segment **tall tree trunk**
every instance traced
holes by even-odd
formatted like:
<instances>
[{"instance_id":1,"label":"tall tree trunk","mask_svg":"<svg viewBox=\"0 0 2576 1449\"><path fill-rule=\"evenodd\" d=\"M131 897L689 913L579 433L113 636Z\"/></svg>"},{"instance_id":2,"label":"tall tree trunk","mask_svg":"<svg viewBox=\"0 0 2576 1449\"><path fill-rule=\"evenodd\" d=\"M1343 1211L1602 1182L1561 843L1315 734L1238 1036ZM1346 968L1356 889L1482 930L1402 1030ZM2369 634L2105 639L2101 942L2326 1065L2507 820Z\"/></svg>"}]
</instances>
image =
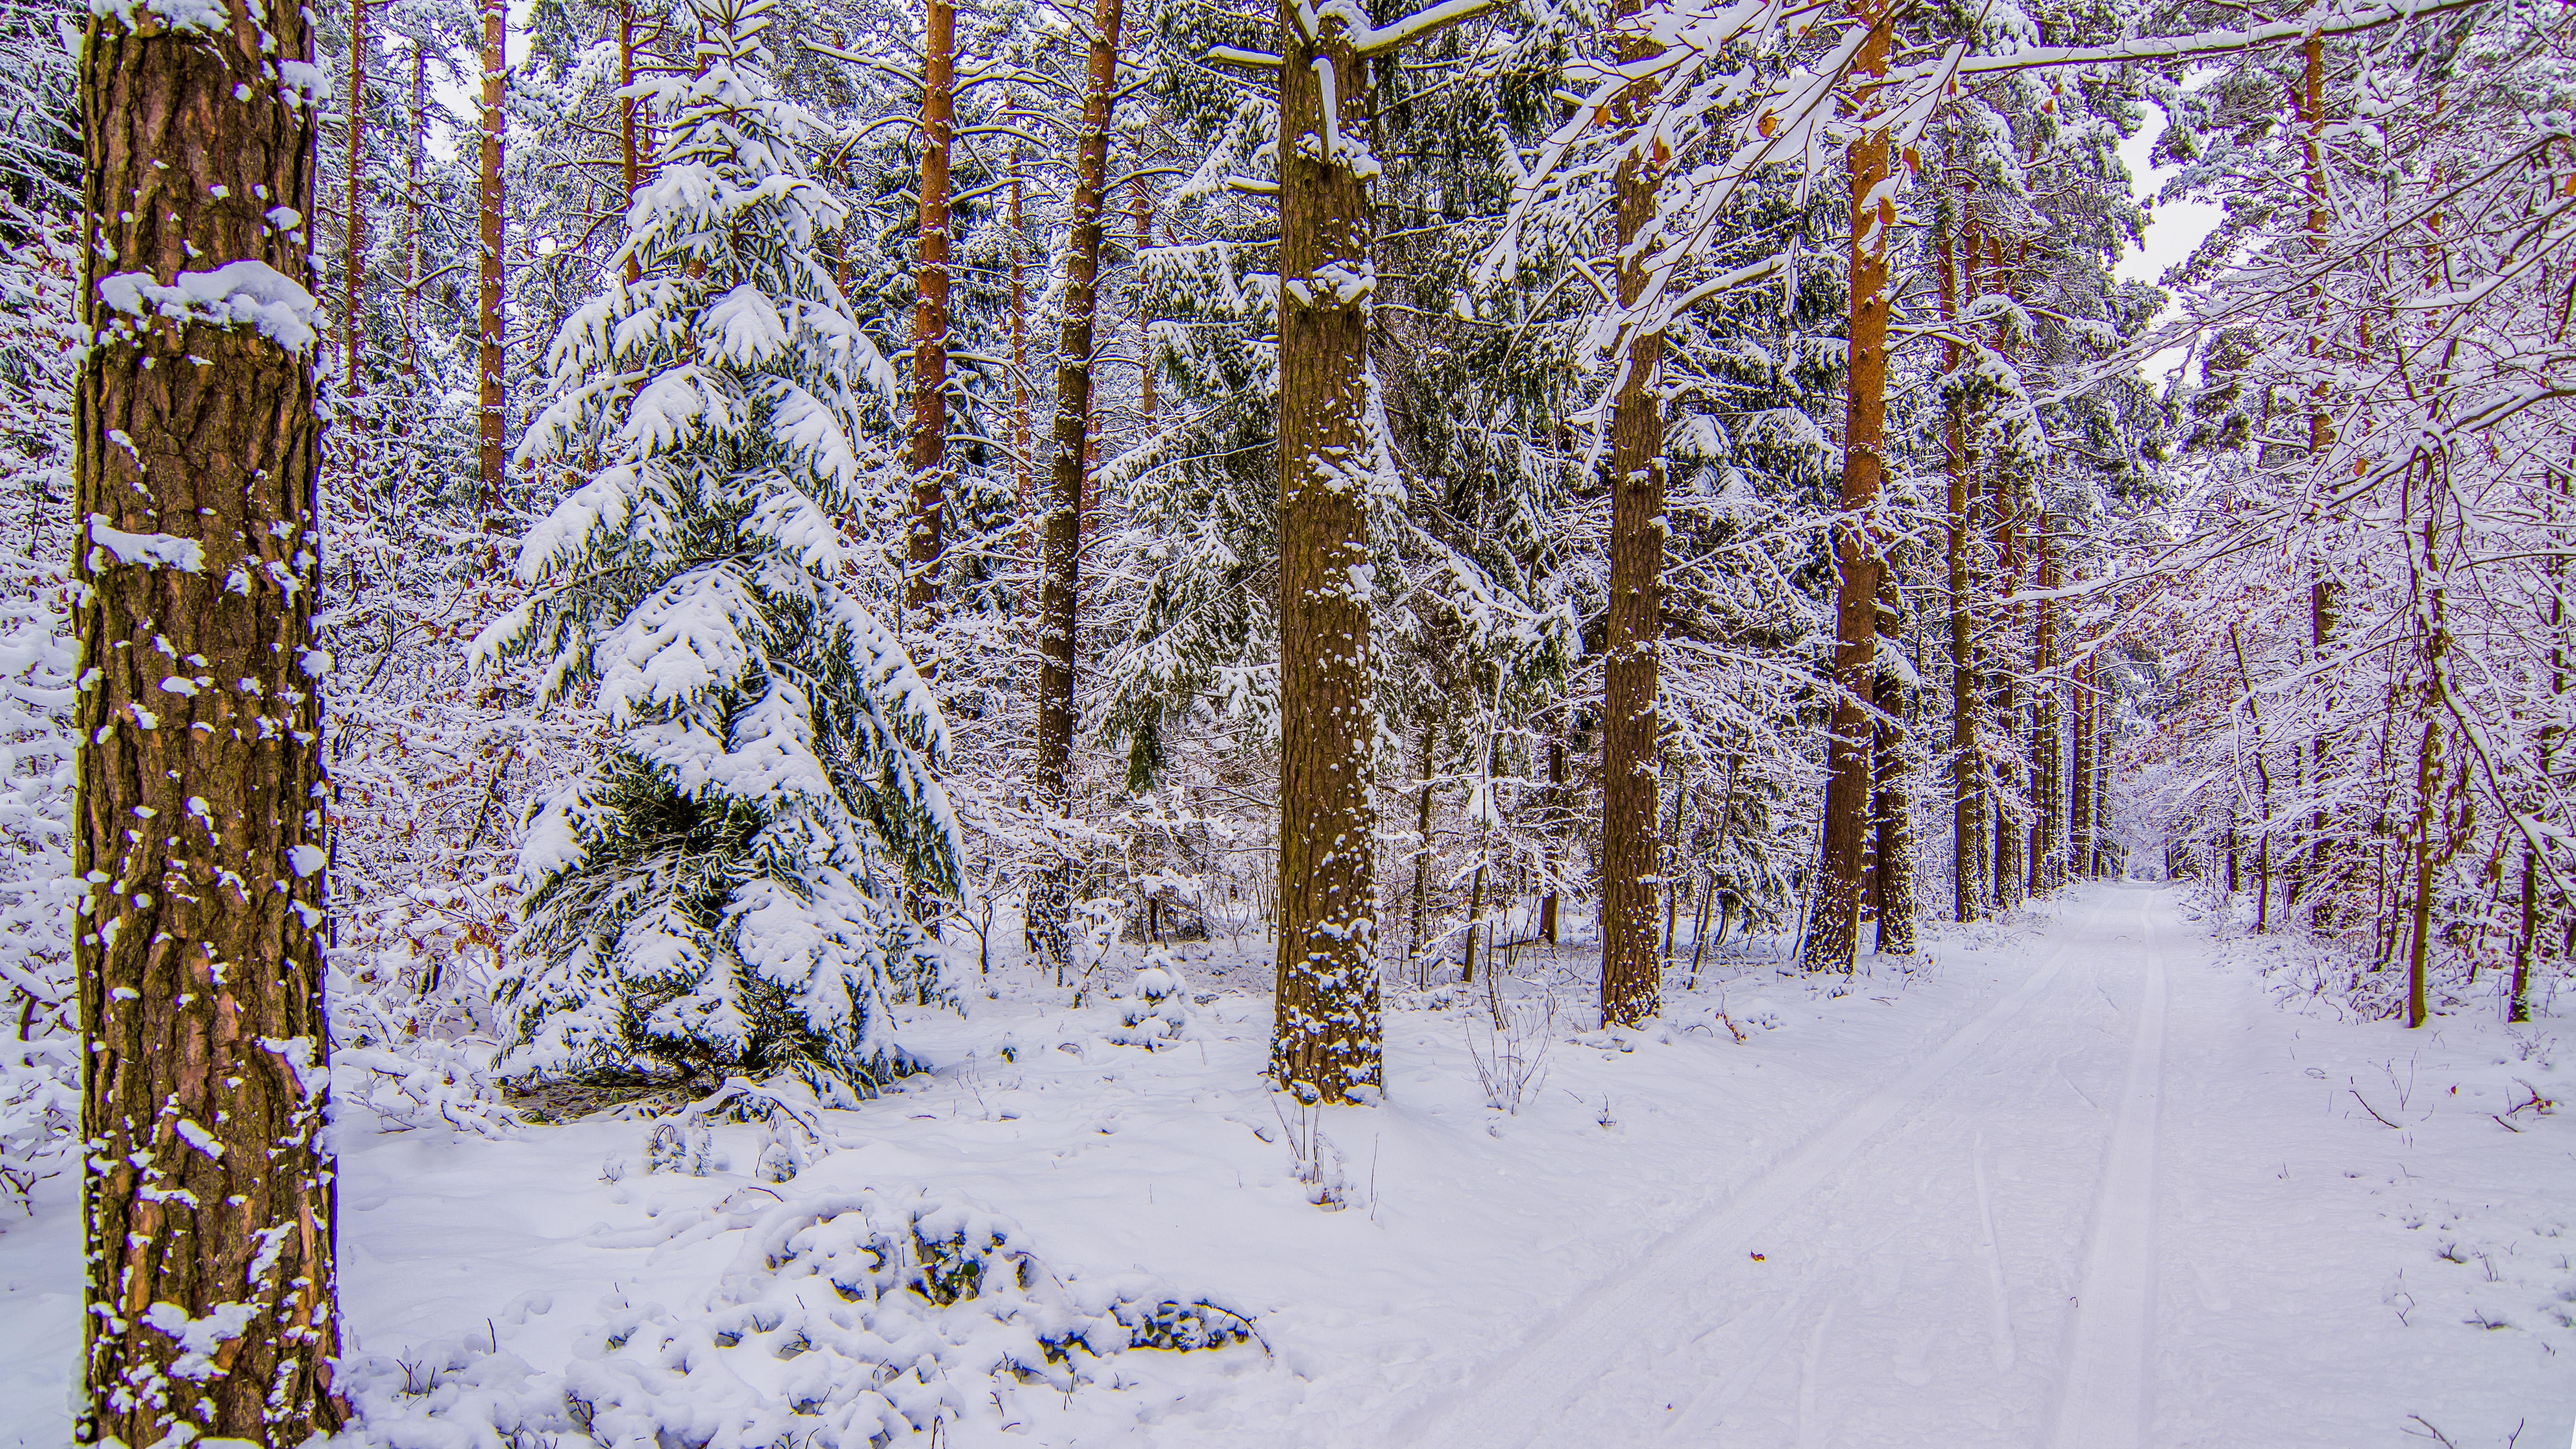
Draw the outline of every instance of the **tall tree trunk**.
<instances>
[{"instance_id":1,"label":"tall tree trunk","mask_svg":"<svg viewBox=\"0 0 2576 1449\"><path fill-rule=\"evenodd\" d=\"M1361 165L1370 121L1368 74L1340 18L1304 6L1282 0L1279 136L1303 139L1280 156L1279 531L1281 688L1279 949L1270 1074L1283 1089L1333 1103L1373 1095L1381 1077L1380 995L1376 959L1375 801L1372 761L1373 610L1360 584L1370 560L1365 367L1374 266L1372 217Z\"/></svg>"},{"instance_id":2,"label":"tall tree trunk","mask_svg":"<svg viewBox=\"0 0 2576 1449\"><path fill-rule=\"evenodd\" d=\"M506 7L502 0L483 0L480 184L479 188L478 429L481 507L487 511L500 505L506 482L506 397L503 306L505 222L503 151L506 132Z\"/></svg>"},{"instance_id":3,"label":"tall tree trunk","mask_svg":"<svg viewBox=\"0 0 2576 1449\"><path fill-rule=\"evenodd\" d=\"M1994 675L1994 711L1999 742L2009 747L2019 732L2021 706L2016 686L2017 662L2009 656L2020 630L2022 606L2017 602L2024 564L2019 541L2024 494L2017 477L1998 478L1994 489L1997 565L2003 642L1997 647L2002 663ZM2029 804L2023 773L2007 754L1997 759L1993 772L1994 812L1994 907L2001 913L2019 905L2024 895L2023 860L2026 827L2009 818L2013 803Z\"/></svg>"},{"instance_id":4,"label":"tall tree trunk","mask_svg":"<svg viewBox=\"0 0 2576 1449\"><path fill-rule=\"evenodd\" d=\"M1874 703L1879 714L1874 749L1875 818L1878 904L1876 948L1882 953L1910 954L1916 949L1915 844L1909 784L1915 756L1908 735L1911 693L1891 670L1876 673ZM1883 568L1879 594L1878 624L1892 653L1903 626L1902 603L1896 567Z\"/></svg>"},{"instance_id":5,"label":"tall tree trunk","mask_svg":"<svg viewBox=\"0 0 2576 1449\"><path fill-rule=\"evenodd\" d=\"M1879 82L1886 74L1894 12L1881 0L1859 0L1854 17L1869 29L1852 66L1861 79L1852 103L1864 129L1846 150L1853 224L1849 263L1849 356L1841 508L1834 544L1837 572L1837 626L1834 662L1835 701L1828 759L1821 870L1802 953L1804 970L1849 972L1857 960L1860 875L1873 791L1874 726L1870 702L1875 694L1878 586L1882 563L1870 516L1877 503L1883 466L1890 249L1895 223L1894 201L1881 187L1889 178L1890 136L1877 111Z\"/></svg>"},{"instance_id":6,"label":"tall tree trunk","mask_svg":"<svg viewBox=\"0 0 2576 1449\"><path fill-rule=\"evenodd\" d=\"M337 1344L332 1165L325 1139L328 1046L320 933L327 878L319 672L310 616L321 583L314 358L321 320L304 229L271 226L272 207L313 214L317 141L313 109L291 88L241 82L313 56L304 10L231 1L219 30L145 13L92 12L80 61L84 180L81 316L88 337L76 384L77 625L81 642L73 872L88 884L73 948L83 1035L84 1375L75 1438L140 1446L226 1441L294 1447L345 1422L328 1379ZM213 276L227 276L235 309L269 306L259 325L227 326L188 305Z\"/></svg>"},{"instance_id":7,"label":"tall tree trunk","mask_svg":"<svg viewBox=\"0 0 2576 1449\"><path fill-rule=\"evenodd\" d=\"M634 0L620 0L617 13L619 54L621 166L624 198L630 207L642 181L643 147L639 144L638 97L622 93L634 85ZM641 257L629 252L624 269L627 282L632 285L641 280Z\"/></svg>"},{"instance_id":8,"label":"tall tree trunk","mask_svg":"<svg viewBox=\"0 0 2576 1449\"><path fill-rule=\"evenodd\" d=\"M915 277L917 297L913 334L913 416L911 426L912 516L905 604L926 625L939 600L946 506L948 413L947 368L950 337L950 153L954 124L954 0L927 0L919 124L918 249ZM1098 185L1095 178L1093 205L1096 214Z\"/></svg>"},{"instance_id":9,"label":"tall tree trunk","mask_svg":"<svg viewBox=\"0 0 2576 1449\"><path fill-rule=\"evenodd\" d=\"M350 13L350 58L346 121L348 166L343 287L342 392L353 397L359 388L358 365L364 330L362 308L365 287L367 200L365 181L365 94L368 39L366 0L353 0Z\"/></svg>"},{"instance_id":10,"label":"tall tree trunk","mask_svg":"<svg viewBox=\"0 0 2576 1449\"><path fill-rule=\"evenodd\" d=\"M2536 855L2526 843L2522 853L2520 918L2506 1013L2508 1022L2528 1021L2527 994L2531 963L2535 955L2539 916Z\"/></svg>"},{"instance_id":11,"label":"tall tree trunk","mask_svg":"<svg viewBox=\"0 0 2576 1449\"><path fill-rule=\"evenodd\" d=\"M1600 1005L1604 1025L1638 1023L1660 1011L1660 959L1654 917L1662 876L1658 835L1660 608L1665 470L1658 376L1664 340L1658 335L1640 335L1630 345L1612 419L1610 575L1604 658L1603 785ZM1635 306L1643 297L1648 272L1634 250L1656 216L1656 178L1653 165L1631 154L1620 162L1615 178L1622 306ZM1620 98L1617 122L1633 126L1643 90L1633 87ZM1634 36L1621 40L1624 59L1650 58L1659 48ZM1622 19L1638 13L1638 0L1621 0Z\"/></svg>"},{"instance_id":12,"label":"tall tree trunk","mask_svg":"<svg viewBox=\"0 0 2576 1449\"><path fill-rule=\"evenodd\" d=\"M2092 823L2094 859L2093 871L2096 878L2115 878L2119 868L2119 851L2110 834L2112 822L2111 789L2116 741L2110 694L2097 688L2095 733L2097 762L2093 798L2094 814ZM2098 660L2096 679L2098 687Z\"/></svg>"},{"instance_id":13,"label":"tall tree trunk","mask_svg":"<svg viewBox=\"0 0 2576 1449\"><path fill-rule=\"evenodd\" d=\"M2029 893L2035 897L2057 886L2063 840L2063 726L2058 710L2059 686L2054 675L2059 663L2055 599L2044 596L2058 584L2056 555L2049 520L2040 520L2037 541L2039 586L2045 593L2036 606L2031 742L2034 775L2032 795L2033 815L2028 866Z\"/></svg>"},{"instance_id":14,"label":"tall tree trunk","mask_svg":"<svg viewBox=\"0 0 2576 1449\"><path fill-rule=\"evenodd\" d=\"M1036 792L1049 809L1068 815L1072 807L1068 776L1075 715L1076 653L1079 628L1080 551L1092 391L1092 362L1108 134L1111 120L1124 0L1097 0L1077 149L1061 339L1056 370L1057 404L1052 430L1040 606ZM1061 859L1033 901L1034 935L1041 949L1064 966L1075 862ZM931 244L925 223L924 250Z\"/></svg>"},{"instance_id":15,"label":"tall tree trunk","mask_svg":"<svg viewBox=\"0 0 2576 1449\"><path fill-rule=\"evenodd\" d=\"M1946 399L1944 425L1948 499L1947 563L1950 624L1954 915L1960 923L1980 920L1985 914L1985 779L1978 726L1984 688L1977 660L1974 603L1977 586L1974 505L1980 467L1974 423L1966 400L1956 391ZM1967 301L1974 302L1973 275L1979 240L1973 226L1962 215L1967 261L1964 278L1950 229L1941 232L1941 302L1944 320L1955 327L1962 281L1969 282ZM1945 371L1956 375L1968 353L1954 337L1945 341Z\"/></svg>"},{"instance_id":16,"label":"tall tree trunk","mask_svg":"<svg viewBox=\"0 0 2576 1449\"><path fill-rule=\"evenodd\" d=\"M1426 717L1423 723L1417 770L1418 787L1415 864L1410 942L1412 955L1419 960L1426 927L1428 867L1432 852L1428 831L1433 800L1431 774L1439 718L1435 714Z\"/></svg>"},{"instance_id":17,"label":"tall tree trunk","mask_svg":"<svg viewBox=\"0 0 2576 1449\"><path fill-rule=\"evenodd\" d=\"M1539 934L1548 946L1559 945L1559 893L1554 883L1561 868L1564 801L1568 764L1564 739L1552 735L1549 746L1549 794L1551 821L1547 849L1547 858L1550 871L1549 887L1540 904Z\"/></svg>"},{"instance_id":18,"label":"tall tree trunk","mask_svg":"<svg viewBox=\"0 0 2576 1449\"><path fill-rule=\"evenodd\" d=\"M2435 861L2432 835L2439 818L2437 794L2442 779L2440 721L2430 706L2426 711L2417 762L2418 803L2414 835L2414 889L2410 909L2411 938L2408 961L2406 1012L2408 1027L2421 1027L2427 1016L2426 980L2429 962L2429 937L2431 926L2431 895Z\"/></svg>"},{"instance_id":19,"label":"tall tree trunk","mask_svg":"<svg viewBox=\"0 0 2576 1449\"><path fill-rule=\"evenodd\" d=\"M2440 506L2430 498L2423 528L2419 586L2428 585L2429 615L2424 624L2425 682L2423 689L2423 733L2417 760L2418 805L2415 838L2415 886L2407 990L2407 1026L2420 1027L2428 1017L2427 988L2433 878L2439 860L2431 838L2442 814L2437 796L2443 779L2441 716L2446 706L2449 635L2447 631L2446 592L2440 560ZM2427 494L2433 493L2435 463L2426 463Z\"/></svg>"},{"instance_id":20,"label":"tall tree trunk","mask_svg":"<svg viewBox=\"0 0 2576 1449\"><path fill-rule=\"evenodd\" d=\"M1012 435L1017 505L1021 524L1022 568L1034 567L1036 560L1037 515L1032 494L1030 395L1026 350L1027 312L1025 277L1027 238L1024 216L1024 163L1020 140L1015 134L1011 140L1008 206L1012 369L1014 397ZM1006 98L1006 111L1016 132L1024 122L1016 89Z\"/></svg>"},{"instance_id":21,"label":"tall tree trunk","mask_svg":"<svg viewBox=\"0 0 2576 1449\"><path fill-rule=\"evenodd\" d=\"M2090 815L2094 768L2091 691L2092 660L2088 657L2075 669L2069 690L2072 724L2072 773L2068 814L2068 869L2076 878L2089 879L2092 875L2090 856Z\"/></svg>"},{"instance_id":22,"label":"tall tree trunk","mask_svg":"<svg viewBox=\"0 0 2576 1449\"><path fill-rule=\"evenodd\" d=\"M1679 868L1688 796L1688 765L1668 754L1667 758L1673 760L1675 778L1670 792L1673 802L1670 825L1665 833L1659 873L1663 886L1664 915L1659 968L1673 958L1679 893L1675 886L1686 877Z\"/></svg>"}]
</instances>

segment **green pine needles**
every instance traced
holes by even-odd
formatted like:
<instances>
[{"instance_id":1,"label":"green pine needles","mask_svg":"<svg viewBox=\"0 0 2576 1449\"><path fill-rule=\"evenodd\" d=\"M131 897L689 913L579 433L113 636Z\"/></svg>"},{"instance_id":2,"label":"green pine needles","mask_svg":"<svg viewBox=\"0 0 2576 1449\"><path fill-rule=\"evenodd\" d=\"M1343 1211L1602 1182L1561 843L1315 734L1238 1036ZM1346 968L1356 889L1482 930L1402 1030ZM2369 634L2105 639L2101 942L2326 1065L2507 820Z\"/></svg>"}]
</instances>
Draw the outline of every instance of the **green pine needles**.
<instances>
[{"instance_id":1,"label":"green pine needles","mask_svg":"<svg viewBox=\"0 0 2576 1449\"><path fill-rule=\"evenodd\" d=\"M891 999L935 990L935 945L916 921L957 886L957 829L935 775L947 734L928 686L857 586L861 571L840 522L866 513L867 480L901 466L883 444L896 376L854 320L815 242L846 219L799 149L822 128L768 82L760 37L772 0L695 0L697 72L638 85L670 130L663 163L632 200L626 244L603 270L604 292L569 317L548 354L549 394L518 455L567 469L571 492L522 542L517 574L533 593L477 640L478 657L539 663L549 704L587 692L618 741L596 769L537 807L520 851L524 935L497 991L514 1034L503 1068L530 1078L629 1073L798 1073L828 1100L856 1100L911 1066L891 1032Z\"/></svg>"}]
</instances>

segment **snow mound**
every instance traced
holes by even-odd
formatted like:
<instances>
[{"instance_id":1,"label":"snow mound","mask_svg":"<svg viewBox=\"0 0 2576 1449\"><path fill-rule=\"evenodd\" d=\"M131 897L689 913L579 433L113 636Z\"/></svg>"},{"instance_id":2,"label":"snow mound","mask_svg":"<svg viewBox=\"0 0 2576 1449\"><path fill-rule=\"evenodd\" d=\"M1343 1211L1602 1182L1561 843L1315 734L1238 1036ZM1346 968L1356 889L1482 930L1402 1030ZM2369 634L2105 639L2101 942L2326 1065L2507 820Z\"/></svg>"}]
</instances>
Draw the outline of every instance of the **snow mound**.
<instances>
[{"instance_id":1,"label":"snow mound","mask_svg":"<svg viewBox=\"0 0 2576 1449\"><path fill-rule=\"evenodd\" d=\"M974 1431L977 1443L1039 1410L1031 1394L1103 1393L1104 1363L1128 1351L1218 1349L1252 1340L1250 1320L1232 1310L1175 1296L1149 1275L1057 1273L1035 1257L1015 1222L952 1196L899 1201L867 1189L794 1198L758 1215L700 1309L681 1311L611 1293L582 1356L553 1371L466 1339L402 1363L376 1354L344 1361L340 1381L364 1416L361 1442L390 1449L463 1449L573 1431L614 1449L686 1444L694 1449L867 1449Z\"/></svg>"}]
</instances>

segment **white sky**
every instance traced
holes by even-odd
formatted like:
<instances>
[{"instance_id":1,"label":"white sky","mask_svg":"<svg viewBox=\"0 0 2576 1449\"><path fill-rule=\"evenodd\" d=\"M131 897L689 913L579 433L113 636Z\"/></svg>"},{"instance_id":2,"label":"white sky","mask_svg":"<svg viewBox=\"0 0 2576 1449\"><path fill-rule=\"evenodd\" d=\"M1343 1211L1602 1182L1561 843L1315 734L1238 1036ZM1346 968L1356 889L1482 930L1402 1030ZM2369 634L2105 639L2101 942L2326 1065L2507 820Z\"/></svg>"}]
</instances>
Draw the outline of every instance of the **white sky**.
<instances>
[{"instance_id":1,"label":"white sky","mask_svg":"<svg viewBox=\"0 0 2576 1449\"><path fill-rule=\"evenodd\" d=\"M2116 278L2158 282L2165 271L2186 258L2223 215L2218 207L2200 202L2176 202L2155 205L2151 224L2145 229L2143 248L2124 255L2115 268ZM2151 172L2145 159L2164 126L2163 112L2153 109L2140 131L2121 146L2120 153L2130 171L2138 199L2151 201L2158 187L2175 173L2171 166ZM2140 367L2151 381L2160 382L2185 359L2183 349L2172 349L2152 355Z\"/></svg>"}]
</instances>

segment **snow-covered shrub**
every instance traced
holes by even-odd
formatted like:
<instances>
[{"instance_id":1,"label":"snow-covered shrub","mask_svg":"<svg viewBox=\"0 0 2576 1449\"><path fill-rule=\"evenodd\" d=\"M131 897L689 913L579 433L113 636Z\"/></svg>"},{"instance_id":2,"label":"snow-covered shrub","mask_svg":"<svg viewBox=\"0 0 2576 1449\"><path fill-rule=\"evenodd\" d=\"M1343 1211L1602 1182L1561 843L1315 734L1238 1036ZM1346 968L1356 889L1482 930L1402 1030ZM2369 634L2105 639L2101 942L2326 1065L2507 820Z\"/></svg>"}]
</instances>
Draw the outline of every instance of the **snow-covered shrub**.
<instances>
[{"instance_id":1,"label":"snow-covered shrub","mask_svg":"<svg viewBox=\"0 0 2576 1449\"><path fill-rule=\"evenodd\" d=\"M689 1104L654 1125L647 1142L647 1171L703 1176L726 1168L727 1160L715 1151L711 1126L718 1122L758 1123L768 1130L754 1157L753 1175L772 1184L793 1180L826 1145L816 1103L737 1077L703 1100ZM612 1180L623 1172L609 1173Z\"/></svg>"},{"instance_id":2,"label":"snow-covered shrub","mask_svg":"<svg viewBox=\"0 0 2576 1449\"><path fill-rule=\"evenodd\" d=\"M1188 1036L1195 1020L1187 984L1178 961L1168 950L1157 948L1130 984L1129 994L1121 1005L1122 1026L1108 1035L1116 1044L1142 1046L1149 1050L1175 1045Z\"/></svg>"},{"instance_id":3,"label":"snow-covered shrub","mask_svg":"<svg viewBox=\"0 0 2576 1449\"><path fill-rule=\"evenodd\" d=\"M853 587L857 555L840 533L883 450L869 440L870 388L891 389L892 371L861 331L816 244L847 212L810 173L800 144L819 124L764 77L768 0L694 0L698 70L653 83L655 112L672 117L665 155L627 213L628 241L599 273L603 292L569 317L549 352L549 394L518 455L566 470L567 496L522 542L517 571L533 594L484 630L477 655L540 660L549 700L589 688L616 741L603 761L538 807L520 851L525 921L519 952L497 981L513 1041L504 1068L525 1077L644 1070L800 1075L831 1101L864 1097L909 1065L890 1031L894 985L930 968L922 900L955 894L957 829L932 770L947 747L943 719L901 644Z\"/></svg>"},{"instance_id":4,"label":"snow-covered shrub","mask_svg":"<svg viewBox=\"0 0 2576 1449\"><path fill-rule=\"evenodd\" d=\"M1170 1293L1148 1275L1059 1273L1035 1257L1018 1225L967 1202L938 1198L901 1203L867 1190L794 1199L759 1216L701 1310L681 1311L612 1295L592 1345L559 1371L541 1371L469 1334L426 1362L367 1356L345 1361L340 1381L363 1411L368 1436L398 1449L507 1442L521 1435L583 1435L602 1445L686 1444L696 1449L762 1449L790 1443L815 1449L869 1449L944 1433L948 1442L982 1442L1029 1415L1022 1397L1038 1390L1071 1395L1099 1382L1106 1362L1131 1349L1203 1350L1247 1342L1252 1327L1242 1314Z\"/></svg>"}]
</instances>

